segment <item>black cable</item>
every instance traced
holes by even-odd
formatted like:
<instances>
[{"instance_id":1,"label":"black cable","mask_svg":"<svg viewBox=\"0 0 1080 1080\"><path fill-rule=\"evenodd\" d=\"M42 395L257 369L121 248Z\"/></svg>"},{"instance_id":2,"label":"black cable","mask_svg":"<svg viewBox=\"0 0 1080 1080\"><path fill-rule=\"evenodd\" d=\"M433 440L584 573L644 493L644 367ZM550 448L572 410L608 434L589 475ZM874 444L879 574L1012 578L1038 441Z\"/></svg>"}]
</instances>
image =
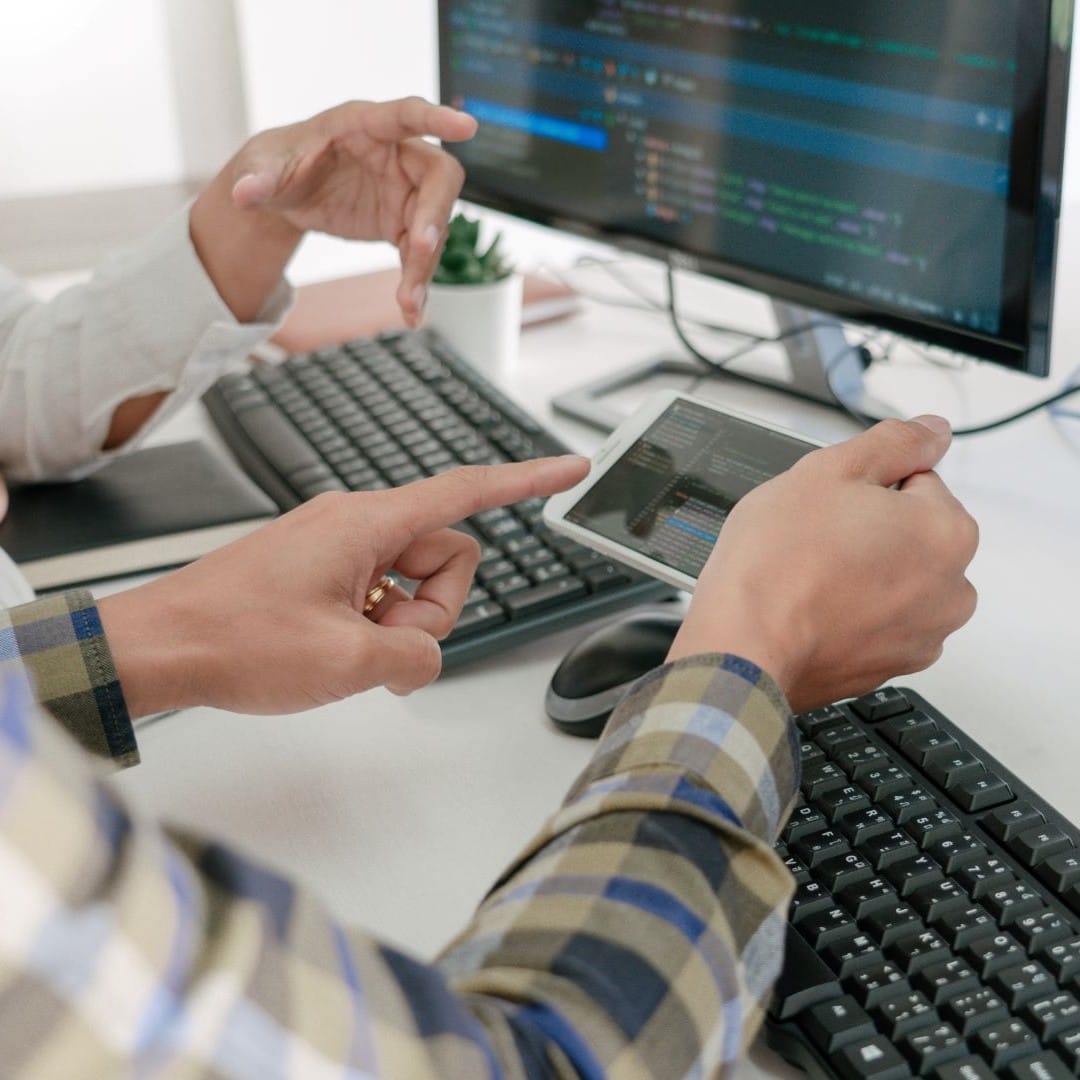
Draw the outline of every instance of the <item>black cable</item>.
<instances>
[{"instance_id":1,"label":"black cable","mask_svg":"<svg viewBox=\"0 0 1080 1080\"><path fill-rule=\"evenodd\" d=\"M750 353L763 344L778 343L830 324L819 321L790 328L774 336L752 338L747 343L721 359L708 358L690 340L686 334L678 314L674 270L670 263L667 267L668 297L668 310L676 336L691 356L710 370L749 384L760 385L820 404L818 399L792 388L763 381L752 376L729 370L727 365ZM1080 392L1080 383L1059 391L1018 411L995 420L964 428L953 428L953 437L959 438L985 434L1002 428L1048 408ZM860 412L847 403L831 386L830 373L848 352L844 351L827 365L825 381L836 404L840 409L863 426L871 426L885 419ZM860 344L848 347L852 350L863 349L871 338Z\"/></svg>"},{"instance_id":2,"label":"black cable","mask_svg":"<svg viewBox=\"0 0 1080 1080\"><path fill-rule=\"evenodd\" d=\"M725 377L751 385L764 386L816 404L822 404L820 399L797 389L770 382L731 369L727 366L765 344L775 344L832 324L818 320L788 328L773 336L758 336L721 359L711 358L702 353L687 336L678 312L674 271L670 264L667 268L668 298L668 311L675 334L689 354L707 369L710 374L722 373ZM868 426L877 421L856 411L833 390L828 374L850 351L861 351L872 338L868 338L858 345L848 345L826 368L826 384L837 406L863 427ZM701 385L701 380L692 385L692 390Z\"/></svg>"}]
</instances>

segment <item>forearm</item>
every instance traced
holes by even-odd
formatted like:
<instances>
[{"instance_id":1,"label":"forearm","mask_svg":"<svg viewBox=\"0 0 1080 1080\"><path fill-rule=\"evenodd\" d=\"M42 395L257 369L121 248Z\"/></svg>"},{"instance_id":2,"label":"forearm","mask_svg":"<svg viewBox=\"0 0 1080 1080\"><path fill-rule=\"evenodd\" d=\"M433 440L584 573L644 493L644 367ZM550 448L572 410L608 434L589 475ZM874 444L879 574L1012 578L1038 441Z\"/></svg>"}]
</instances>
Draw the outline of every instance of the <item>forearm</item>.
<instances>
[{"instance_id":1,"label":"forearm","mask_svg":"<svg viewBox=\"0 0 1080 1080\"><path fill-rule=\"evenodd\" d=\"M77 475L98 462L101 454L146 433L148 421L161 422L185 401L200 394L225 371L239 363L276 329L292 297L279 272L255 315L263 322L241 324L226 305L195 251L186 207L139 243L106 258L87 281L46 302L37 301L14 276L0 268L0 469L9 479L26 480Z\"/></svg>"},{"instance_id":2,"label":"forearm","mask_svg":"<svg viewBox=\"0 0 1080 1080\"><path fill-rule=\"evenodd\" d=\"M302 232L284 220L280 214L257 209L238 209L232 197L236 168L231 162L214 179L193 205L191 211L191 238L200 260L215 288L238 322L248 322L255 319L281 281L288 263L303 236Z\"/></svg>"},{"instance_id":3,"label":"forearm","mask_svg":"<svg viewBox=\"0 0 1080 1080\"><path fill-rule=\"evenodd\" d=\"M701 657L651 675L616 713L586 774L516 867L505 876L441 964L458 993L513 1001L515 1022L546 1055L568 1057L581 1075L600 1075L617 1065L628 1074L658 1076L715 1075L743 1052L760 1025L765 1000L780 969L786 911L794 886L771 847L792 806L798 780L793 732L783 699L767 677L735 658Z\"/></svg>"},{"instance_id":4,"label":"forearm","mask_svg":"<svg viewBox=\"0 0 1080 1080\"><path fill-rule=\"evenodd\" d=\"M70 1029L35 1023L35 1002L80 1019L79 1039L50 1038L50 1060L72 1077L164 1064L237 1073L258 1072L266 1058L422 1078L503 1072L512 1075L620 1072L653 1076L712 1075L738 1055L759 1024L762 1002L778 969L790 880L769 846L787 810L795 783L793 746L781 699L759 675L725 672L714 658L654 677L639 689L563 808L481 908L473 925L435 968L410 960L366 935L346 933L316 902L288 882L218 846L178 840L132 817L49 722L29 717L7 687L0 687L0 766L19 780L0 792L0 849L3 855L6 937L0 933L0 1014L18 1010L25 1041L4 1048L9 1064L32 1061L42 1048L35 1033ZM22 835L15 799L43 799L60 784L65 798L52 801L49 845ZM63 930L63 950L15 949L12 942L36 942ZM107 941L99 936L100 919L79 919L89 908L110 914ZM90 974L74 991L64 975L74 965Z\"/></svg>"}]
</instances>

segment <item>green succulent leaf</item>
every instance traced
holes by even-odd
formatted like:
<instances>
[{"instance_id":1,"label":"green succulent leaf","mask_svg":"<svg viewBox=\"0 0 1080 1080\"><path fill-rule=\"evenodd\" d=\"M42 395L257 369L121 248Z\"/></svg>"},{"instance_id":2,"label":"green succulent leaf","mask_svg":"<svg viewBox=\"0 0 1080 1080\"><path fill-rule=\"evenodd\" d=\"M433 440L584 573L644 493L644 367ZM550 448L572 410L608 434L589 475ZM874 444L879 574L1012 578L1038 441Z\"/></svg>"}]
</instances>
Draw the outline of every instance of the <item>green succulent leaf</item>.
<instances>
[{"instance_id":1,"label":"green succulent leaf","mask_svg":"<svg viewBox=\"0 0 1080 1080\"><path fill-rule=\"evenodd\" d=\"M447 240L438 267L432 279L436 284L482 284L498 281L512 273L512 266L502 253L500 247L500 239L497 235L482 255L478 249L480 237L480 222L458 214L449 223Z\"/></svg>"}]
</instances>

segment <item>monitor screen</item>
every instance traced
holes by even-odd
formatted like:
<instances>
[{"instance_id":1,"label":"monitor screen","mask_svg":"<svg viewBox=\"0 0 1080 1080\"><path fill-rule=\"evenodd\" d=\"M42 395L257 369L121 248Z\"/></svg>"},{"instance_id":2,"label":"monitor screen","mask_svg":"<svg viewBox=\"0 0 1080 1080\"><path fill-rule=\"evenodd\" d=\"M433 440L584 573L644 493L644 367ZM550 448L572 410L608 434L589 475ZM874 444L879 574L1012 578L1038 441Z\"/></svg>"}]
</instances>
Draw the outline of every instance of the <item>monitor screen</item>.
<instances>
[{"instance_id":1,"label":"monitor screen","mask_svg":"<svg viewBox=\"0 0 1080 1080\"><path fill-rule=\"evenodd\" d=\"M681 253L681 262L785 299L1039 373L1046 371L1056 215L1063 153L1067 33L1054 34L1050 0L722 0L683 3L659 0L442 0L440 11L442 98L475 114L482 126L474 142L455 148L467 170L466 198L534 219L593 232L653 253Z\"/></svg>"}]
</instances>

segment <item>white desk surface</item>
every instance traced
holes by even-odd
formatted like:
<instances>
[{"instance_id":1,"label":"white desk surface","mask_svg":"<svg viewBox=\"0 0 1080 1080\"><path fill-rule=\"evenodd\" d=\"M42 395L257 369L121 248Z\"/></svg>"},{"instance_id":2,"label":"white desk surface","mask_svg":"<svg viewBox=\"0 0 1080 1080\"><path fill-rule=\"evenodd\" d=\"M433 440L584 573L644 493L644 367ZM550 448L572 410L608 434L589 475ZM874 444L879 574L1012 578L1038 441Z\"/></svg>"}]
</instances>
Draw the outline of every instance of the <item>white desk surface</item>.
<instances>
[{"instance_id":1,"label":"white desk surface","mask_svg":"<svg viewBox=\"0 0 1080 1080\"><path fill-rule=\"evenodd\" d=\"M422 957L430 957L462 927L485 890L557 803L590 754L591 744L560 735L544 717L543 691L561 656L584 632L579 629L478 662L404 701L381 691L299 716L266 719L197 708L148 726L139 733L143 764L116 781L138 804L174 821L215 833L309 884L344 919L367 927ZM982 525L982 546L970 575L982 594L978 612L931 671L901 681L919 690L1072 819L1080 821L1080 732L1074 707L1080 603L1080 421L1053 422L1043 413L996 434L957 443L941 472ZM600 439L589 429L553 418L546 403L553 392L674 347L664 318L592 305L574 318L525 332L518 367L500 380L514 397L548 421L576 448L588 452ZM909 412L942 411L957 423L1000 414L1046 393L1052 385L979 366L960 374L901 363L874 379L877 391ZM713 392L793 427L838 439L854 429L836 413L719 383ZM1067 247L1063 258L1054 372L1059 383L1080 359L1080 315L1067 290L1080 276ZM720 286L686 288L686 308L766 330L761 302ZM748 1077L798 1075L761 1047L740 1074ZM513 234L517 246L566 248L546 234L520 229ZM618 293L603 276L591 276L591 286ZM302 276L317 277L301 258Z\"/></svg>"}]
</instances>

